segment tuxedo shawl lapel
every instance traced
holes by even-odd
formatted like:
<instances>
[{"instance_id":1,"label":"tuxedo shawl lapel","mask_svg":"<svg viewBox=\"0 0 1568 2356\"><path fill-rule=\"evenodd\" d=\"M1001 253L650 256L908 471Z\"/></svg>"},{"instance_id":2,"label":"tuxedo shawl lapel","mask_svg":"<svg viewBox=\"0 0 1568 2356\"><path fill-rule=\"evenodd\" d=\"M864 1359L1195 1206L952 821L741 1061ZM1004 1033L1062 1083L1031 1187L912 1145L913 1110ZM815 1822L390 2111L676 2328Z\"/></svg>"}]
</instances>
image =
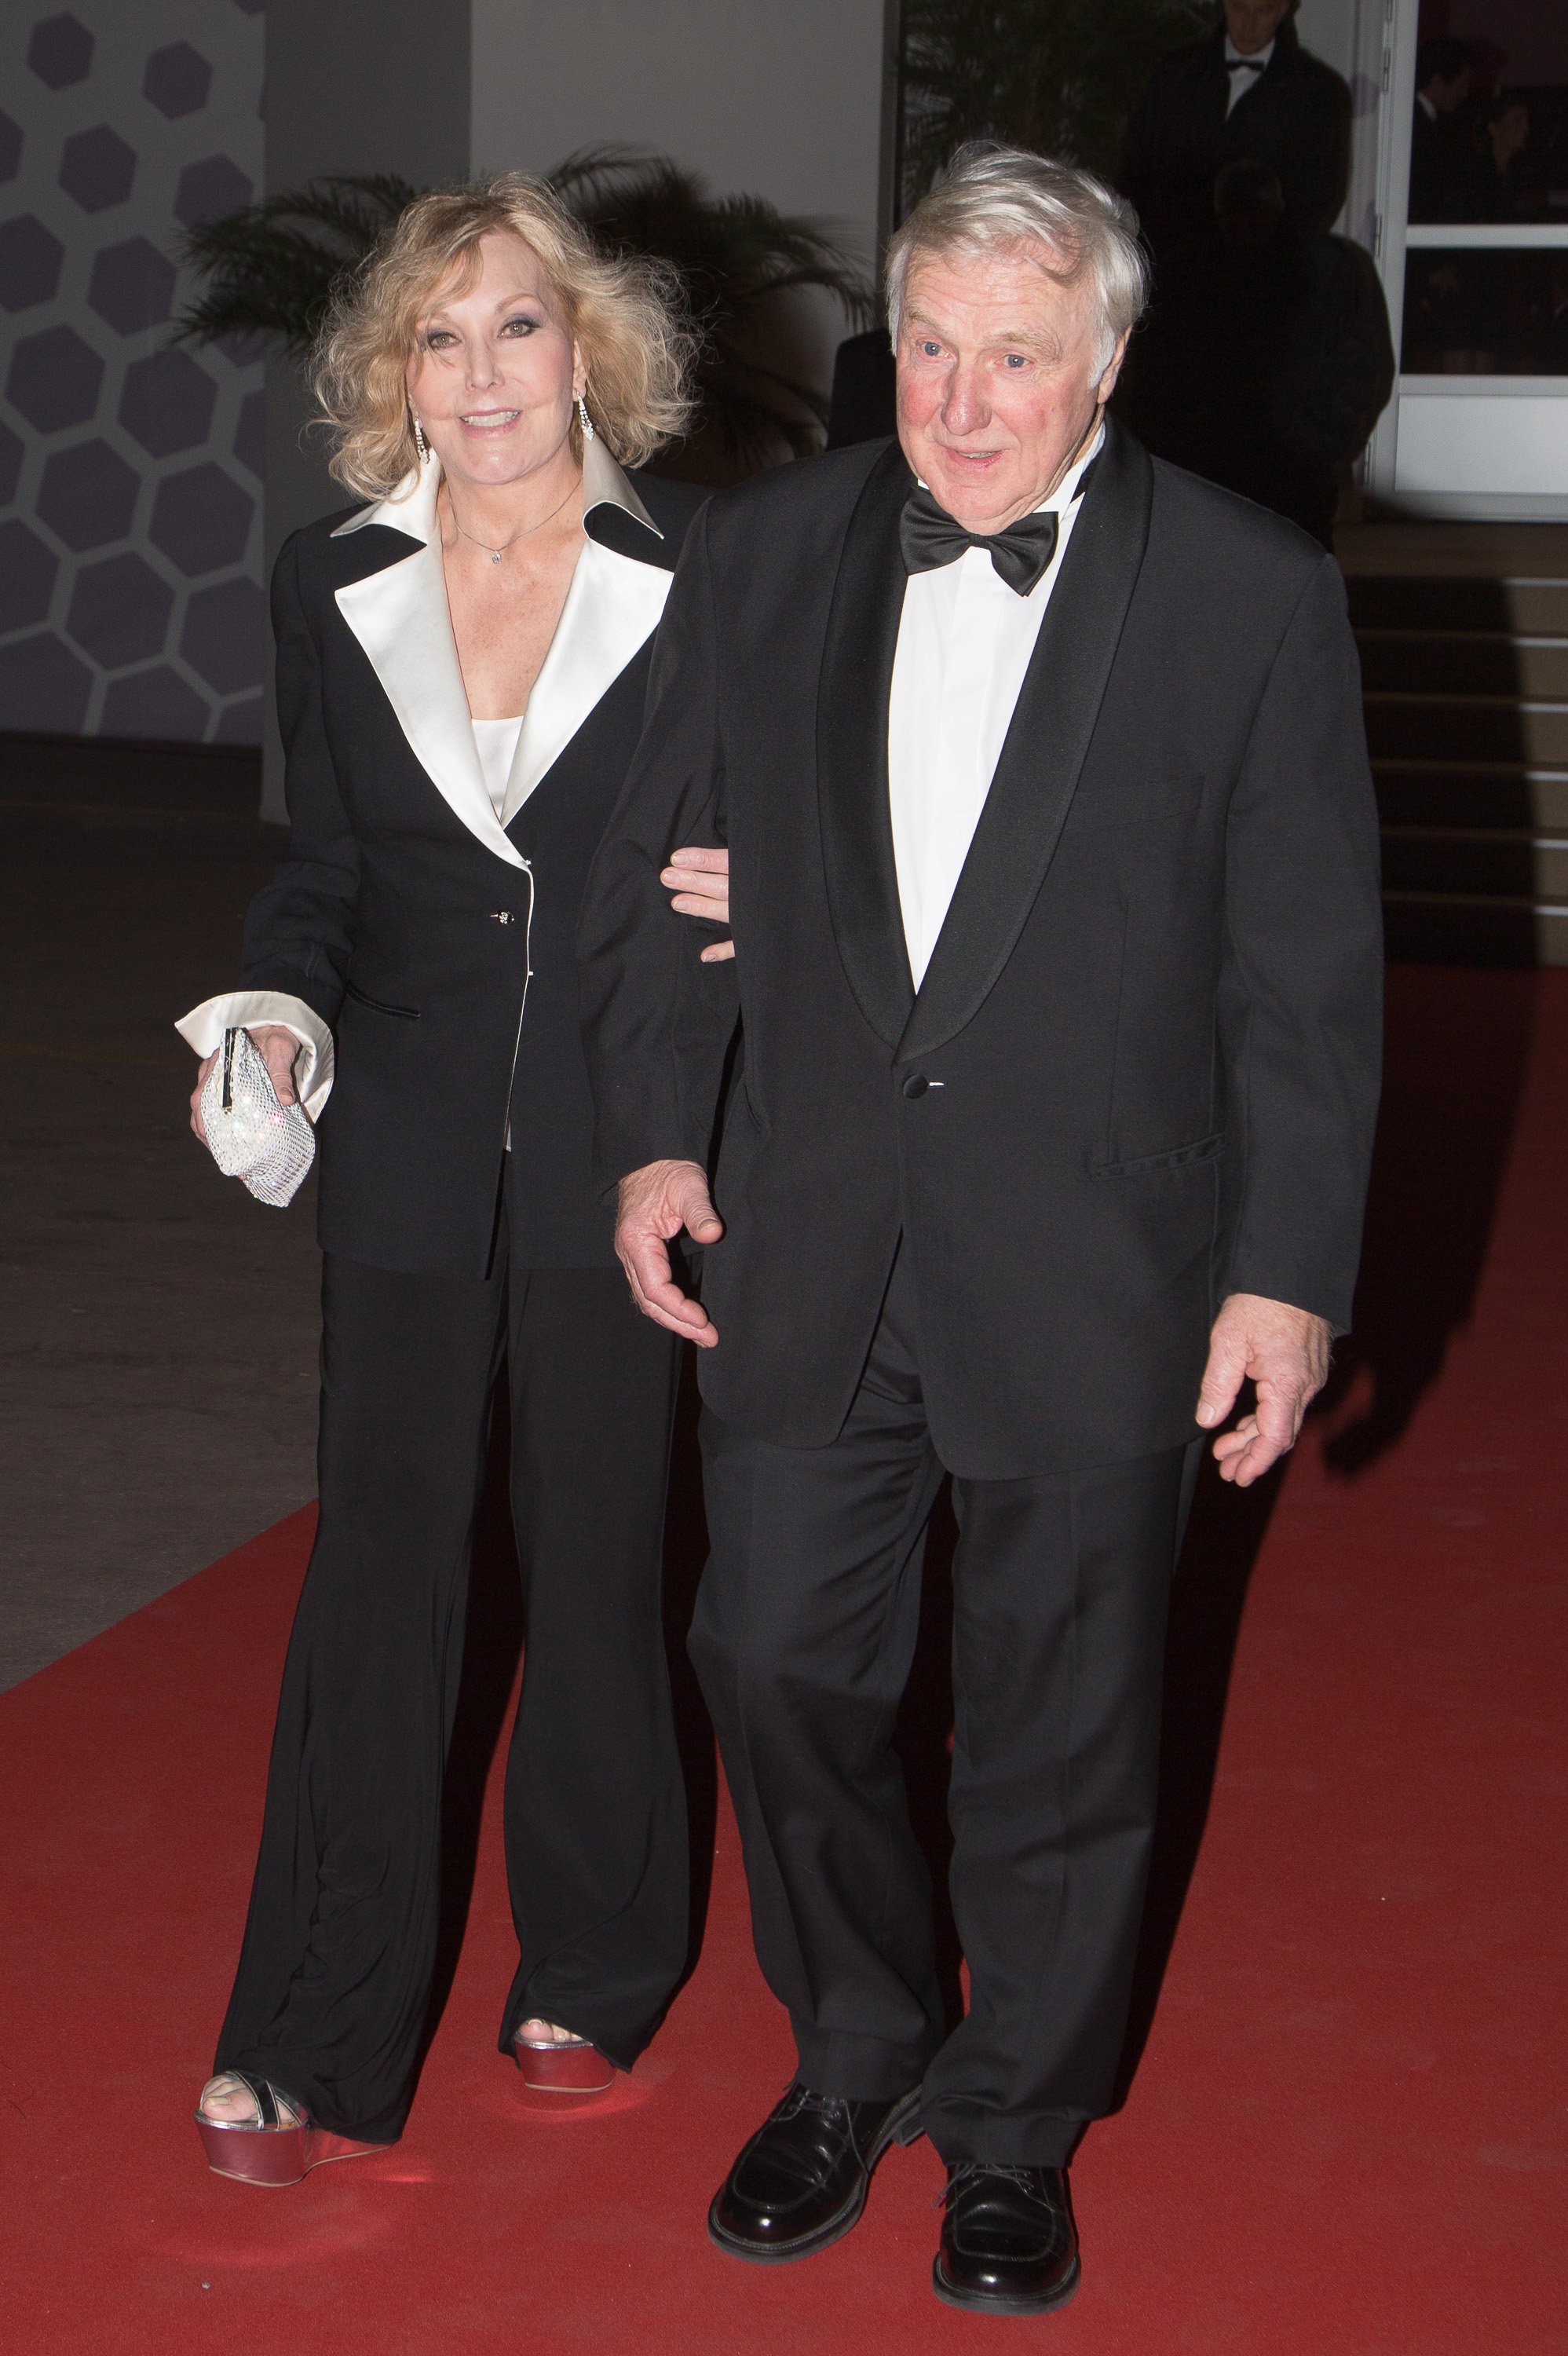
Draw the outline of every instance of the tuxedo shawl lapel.
<instances>
[{"instance_id":1,"label":"tuxedo shawl lapel","mask_svg":"<svg viewBox=\"0 0 1568 2356\"><path fill-rule=\"evenodd\" d=\"M899 519L913 480L896 443L874 464L850 519L835 583L819 685L817 745L819 817L830 915L846 977L866 1019L891 1048L897 1044L914 1001L897 886L890 810L887 742L890 691L907 576L899 544Z\"/></svg>"},{"instance_id":2,"label":"tuxedo shawl lapel","mask_svg":"<svg viewBox=\"0 0 1568 2356\"><path fill-rule=\"evenodd\" d=\"M970 849L897 1054L902 1062L931 1054L970 1022L999 977L1045 879L1086 756L1147 543L1153 480L1147 454L1108 421L1105 444L1074 524ZM877 711L885 733L886 688Z\"/></svg>"},{"instance_id":3,"label":"tuxedo shawl lapel","mask_svg":"<svg viewBox=\"0 0 1568 2356\"><path fill-rule=\"evenodd\" d=\"M1288 16L1276 27L1270 59L1262 73L1243 76L1243 86L1232 109L1228 105L1230 77L1222 27L1218 37L1223 73L1228 120L1242 116L1243 123L1249 119L1259 96L1266 92L1276 92L1282 83L1288 81L1299 57L1298 37L1293 20Z\"/></svg>"},{"instance_id":4,"label":"tuxedo shawl lapel","mask_svg":"<svg viewBox=\"0 0 1568 2356\"><path fill-rule=\"evenodd\" d=\"M497 817L484 779L451 623L435 506L442 471L433 453L395 494L348 520L333 537L342 537L372 524L389 527L416 542L407 554L337 590L335 602L369 661L413 753L456 818L483 845L513 868L526 864Z\"/></svg>"}]
</instances>

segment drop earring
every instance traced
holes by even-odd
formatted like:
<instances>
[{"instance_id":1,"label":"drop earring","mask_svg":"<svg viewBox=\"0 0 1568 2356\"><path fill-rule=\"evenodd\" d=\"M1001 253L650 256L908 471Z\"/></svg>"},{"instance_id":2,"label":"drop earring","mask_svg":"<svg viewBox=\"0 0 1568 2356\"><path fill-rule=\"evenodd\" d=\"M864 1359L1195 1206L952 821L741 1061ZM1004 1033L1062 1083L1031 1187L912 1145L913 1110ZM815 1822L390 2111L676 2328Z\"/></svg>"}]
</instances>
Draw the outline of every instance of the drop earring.
<instances>
[{"instance_id":1,"label":"drop earring","mask_svg":"<svg viewBox=\"0 0 1568 2356\"><path fill-rule=\"evenodd\" d=\"M410 411L416 450L421 466L430 455L430 447L418 416Z\"/></svg>"},{"instance_id":2,"label":"drop earring","mask_svg":"<svg viewBox=\"0 0 1568 2356\"><path fill-rule=\"evenodd\" d=\"M595 437L594 428L587 410L585 400L580 393L575 399L579 415L582 440L585 445L592 442Z\"/></svg>"}]
</instances>

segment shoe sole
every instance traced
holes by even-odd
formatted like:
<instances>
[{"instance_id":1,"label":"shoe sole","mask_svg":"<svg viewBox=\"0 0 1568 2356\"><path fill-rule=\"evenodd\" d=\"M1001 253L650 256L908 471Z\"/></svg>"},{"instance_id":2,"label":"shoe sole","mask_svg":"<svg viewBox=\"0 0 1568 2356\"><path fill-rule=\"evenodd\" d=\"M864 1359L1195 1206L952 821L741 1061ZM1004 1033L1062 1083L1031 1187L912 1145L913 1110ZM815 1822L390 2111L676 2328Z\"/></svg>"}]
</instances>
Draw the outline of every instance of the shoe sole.
<instances>
[{"instance_id":1,"label":"shoe sole","mask_svg":"<svg viewBox=\"0 0 1568 2356\"><path fill-rule=\"evenodd\" d=\"M1081 2262L1075 2257L1072 2271L1060 2286L1047 2295L1012 2297L960 2290L949 2282L943 2272L940 2254L933 2265L933 2288L937 2297L953 2308L1010 2316L1036 2315L1059 2309L1070 2303L1081 2285Z\"/></svg>"},{"instance_id":2,"label":"shoe sole","mask_svg":"<svg viewBox=\"0 0 1568 2356\"><path fill-rule=\"evenodd\" d=\"M865 2169L855 2193L837 2215L811 2233L784 2244L759 2245L730 2234L717 2220L720 2194L716 2194L708 2216L708 2233L715 2246L729 2254L754 2264L780 2265L814 2254L841 2240L859 2221L868 2200L871 2175L892 2142L912 2143L916 2137L902 2132L918 2115L921 2096L916 2089L897 2105L869 2151Z\"/></svg>"},{"instance_id":3,"label":"shoe sole","mask_svg":"<svg viewBox=\"0 0 1568 2356\"><path fill-rule=\"evenodd\" d=\"M211 2173L261 2189L287 2189L299 2183L317 2167L392 2147L362 2143L309 2125L266 2129L212 2120L198 2113L196 2121Z\"/></svg>"},{"instance_id":4,"label":"shoe sole","mask_svg":"<svg viewBox=\"0 0 1568 2356\"><path fill-rule=\"evenodd\" d=\"M551 2099L590 2096L608 2091L615 2083L617 2070L593 2045L585 2042L564 2046L531 2047L514 2040L513 2054L528 2094Z\"/></svg>"}]
</instances>

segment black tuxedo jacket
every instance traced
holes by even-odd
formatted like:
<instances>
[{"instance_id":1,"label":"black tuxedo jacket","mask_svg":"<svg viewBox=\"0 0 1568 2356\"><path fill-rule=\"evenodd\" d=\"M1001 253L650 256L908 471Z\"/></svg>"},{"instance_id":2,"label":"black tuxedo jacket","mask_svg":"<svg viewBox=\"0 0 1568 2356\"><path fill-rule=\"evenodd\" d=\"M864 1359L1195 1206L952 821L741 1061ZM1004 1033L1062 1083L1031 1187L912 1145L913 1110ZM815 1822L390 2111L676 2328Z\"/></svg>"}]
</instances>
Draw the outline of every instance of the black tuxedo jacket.
<instances>
[{"instance_id":1,"label":"black tuxedo jacket","mask_svg":"<svg viewBox=\"0 0 1568 2356\"><path fill-rule=\"evenodd\" d=\"M1243 158L1271 167L1280 178L1288 217L1301 231L1328 231L1344 204L1349 172L1350 95L1345 81L1334 70L1302 47L1288 18L1279 27L1269 62L1227 115L1230 89L1224 28L1168 56L1157 66L1129 121L1118 179L1155 250L1213 228L1213 185L1221 169Z\"/></svg>"},{"instance_id":2,"label":"black tuxedo jacket","mask_svg":"<svg viewBox=\"0 0 1568 2356\"><path fill-rule=\"evenodd\" d=\"M905 582L897 524L912 479L896 444L869 444L779 470L715 500L692 527L665 615L644 743L597 858L580 936L603 1182L660 1158L709 1156L720 1065L739 1014L743 1041L718 1146L714 1191L728 1233L703 1258L702 1290L721 1338L699 1361L704 1397L721 1418L786 1445L820 1446L835 1437L857 1385L901 1233L916 1273L927 1416L945 1463L969 1477L1016 1477L1125 1460L1189 1440L1211 1315L1225 1292L1248 1290L1348 1323L1379 1078L1381 954L1377 825L1361 722L1358 663L1338 566L1293 526L1149 456L1114 424L1071 538L969 855L918 996L911 986L893 867L886 753L889 691ZM730 843L735 963L706 968L685 957L656 872L672 845L717 836Z\"/></svg>"},{"instance_id":3,"label":"black tuxedo jacket","mask_svg":"<svg viewBox=\"0 0 1568 2356\"><path fill-rule=\"evenodd\" d=\"M335 1032L336 1078L319 1124L319 1235L324 1248L386 1269L485 1275L505 1169L514 1257L524 1265L576 1268L612 1261L612 1222L591 1178L592 1106L579 1032L573 938L584 883L602 829L623 785L643 722L653 639L628 659L493 847L475 830L494 819L478 777L438 572L371 657L337 604L337 592L406 562L421 543L376 519L344 533L339 514L296 533L282 551L272 582L278 691L292 833L287 856L248 912L240 986L303 998ZM613 505L590 510L589 534L667 574L701 493L640 476L635 487L656 531ZM433 675L450 710L414 675L432 651L421 638L447 633ZM467 753L470 775L442 757Z\"/></svg>"}]
</instances>

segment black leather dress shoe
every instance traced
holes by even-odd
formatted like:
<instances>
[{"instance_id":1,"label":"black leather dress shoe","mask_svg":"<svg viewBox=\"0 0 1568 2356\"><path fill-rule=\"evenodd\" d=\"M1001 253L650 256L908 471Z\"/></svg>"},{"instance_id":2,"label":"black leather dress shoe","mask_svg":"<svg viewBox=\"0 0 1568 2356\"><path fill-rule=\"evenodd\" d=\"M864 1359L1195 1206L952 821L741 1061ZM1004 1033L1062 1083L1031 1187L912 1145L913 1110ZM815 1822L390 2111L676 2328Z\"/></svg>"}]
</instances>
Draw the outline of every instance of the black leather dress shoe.
<instances>
[{"instance_id":1,"label":"black leather dress shoe","mask_svg":"<svg viewBox=\"0 0 1568 2356\"><path fill-rule=\"evenodd\" d=\"M1079 2286L1080 2262L1065 2170L1052 2168L967 2163L950 2169L940 2250L933 2266L933 2288L940 2298L955 2307L1014 2315L1039 2313L1067 2304Z\"/></svg>"},{"instance_id":2,"label":"black leather dress shoe","mask_svg":"<svg viewBox=\"0 0 1568 2356\"><path fill-rule=\"evenodd\" d=\"M911 2142L918 2133L919 2091L888 2103L856 2101L819 2094L796 2083L742 2149L709 2211L709 2232L715 2244L732 2254L760 2263L781 2263L822 2250L848 2232L863 2211L872 2170L892 2141Z\"/></svg>"}]
</instances>

